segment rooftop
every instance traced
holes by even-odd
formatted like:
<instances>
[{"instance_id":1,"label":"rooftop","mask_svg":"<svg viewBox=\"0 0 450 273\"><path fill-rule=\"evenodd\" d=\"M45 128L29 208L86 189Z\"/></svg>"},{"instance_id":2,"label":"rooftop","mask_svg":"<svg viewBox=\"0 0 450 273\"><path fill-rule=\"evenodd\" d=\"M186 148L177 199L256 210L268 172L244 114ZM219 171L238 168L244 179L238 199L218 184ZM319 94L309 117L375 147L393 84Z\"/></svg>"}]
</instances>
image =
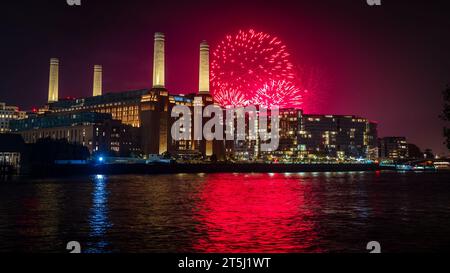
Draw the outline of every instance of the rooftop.
<instances>
[{"instance_id":1,"label":"rooftop","mask_svg":"<svg viewBox=\"0 0 450 273\"><path fill-rule=\"evenodd\" d=\"M26 119L18 120L11 121L10 127L13 132L17 132L29 130L34 129L46 128L65 127L74 125L78 124L91 123L100 123L112 118L111 114L100 113L92 112L81 112L81 113L58 115L52 115L52 114L41 116L30 117Z\"/></svg>"}]
</instances>

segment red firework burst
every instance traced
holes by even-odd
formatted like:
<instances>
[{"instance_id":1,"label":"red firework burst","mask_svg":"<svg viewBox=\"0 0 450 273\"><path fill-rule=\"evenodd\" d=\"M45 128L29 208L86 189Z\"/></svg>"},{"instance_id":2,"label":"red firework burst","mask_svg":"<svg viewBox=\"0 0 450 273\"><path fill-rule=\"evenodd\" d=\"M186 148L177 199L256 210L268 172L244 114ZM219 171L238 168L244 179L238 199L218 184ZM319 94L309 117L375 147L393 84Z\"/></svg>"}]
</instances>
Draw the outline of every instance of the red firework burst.
<instances>
[{"instance_id":1,"label":"red firework burst","mask_svg":"<svg viewBox=\"0 0 450 273\"><path fill-rule=\"evenodd\" d=\"M223 106L239 106L246 105L252 101L255 94L265 83L273 81L289 81L295 79L293 66L289 60L289 54L286 50L286 46L276 37L271 36L262 32L255 32L253 29L248 31L240 31L234 36L228 35L217 47L213 52L211 66L211 79L213 95L216 101Z\"/></svg>"},{"instance_id":2,"label":"red firework burst","mask_svg":"<svg viewBox=\"0 0 450 273\"><path fill-rule=\"evenodd\" d=\"M272 82L265 84L262 88L258 89L253 98L252 103L269 109L273 107L286 108L298 108L302 105L303 91L290 82L286 81L272 81Z\"/></svg>"},{"instance_id":3,"label":"red firework burst","mask_svg":"<svg viewBox=\"0 0 450 273\"><path fill-rule=\"evenodd\" d=\"M241 91L230 89L224 86L219 86L214 93L214 100L224 107L231 106L236 107L245 106L249 104L249 101L245 94Z\"/></svg>"}]
</instances>

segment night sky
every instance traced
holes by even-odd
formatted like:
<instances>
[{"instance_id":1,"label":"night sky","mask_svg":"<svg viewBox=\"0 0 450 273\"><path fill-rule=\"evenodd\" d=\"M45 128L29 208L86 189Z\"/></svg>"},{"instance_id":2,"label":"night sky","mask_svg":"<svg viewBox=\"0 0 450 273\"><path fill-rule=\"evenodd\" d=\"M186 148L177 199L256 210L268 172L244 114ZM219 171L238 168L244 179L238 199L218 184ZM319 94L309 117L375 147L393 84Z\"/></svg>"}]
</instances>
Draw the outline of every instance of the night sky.
<instances>
[{"instance_id":1,"label":"night sky","mask_svg":"<svg viewBox=\"0 0 450 273\"><path fill-rule=\"evenodd\" d=\"M305 99L305 113L360 115L379 122L379 136L406 136L409 142L419 145L422 149L430 148L439 153L445 152L442 134L443 123L438 119L442 106L441 92L450 81L450 8L442 1L383 0L381 8L368 6L365 0L329 1L325 0L295 1L220 1L178 1L82 0L82 7L69 7L65 0L15 1L2 2L0 21L1 45L0 101L26 109L42 106L47 101L49 58L60 57L60 97L88 97L92 91L92 68L94 64L103 64L104 90L110 92L149 88L152 82L153 34L158 31L166 33L166 85L171 93L192 93L198 89L198 44L205 39L209 41L212 48L226 35L253 28L279 37L287 46L294 64L311 92Z\"/></svg>"}]
</instances>

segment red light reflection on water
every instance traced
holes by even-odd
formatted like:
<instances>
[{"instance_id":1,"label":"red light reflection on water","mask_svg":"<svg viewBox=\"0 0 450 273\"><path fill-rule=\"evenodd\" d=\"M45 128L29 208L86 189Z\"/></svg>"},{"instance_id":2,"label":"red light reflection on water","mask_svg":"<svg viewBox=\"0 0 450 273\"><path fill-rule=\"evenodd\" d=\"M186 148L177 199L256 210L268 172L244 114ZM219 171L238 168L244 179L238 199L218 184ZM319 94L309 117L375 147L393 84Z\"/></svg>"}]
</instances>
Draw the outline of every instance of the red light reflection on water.
<instances>
[{"instance_id":1,"label":"red light reflection on water","mask_svg":"<svg viewBox=\"0 0 450 273\"><path fill-rule=\"evenodd\" d=\"M194 243L193 249L200 252L226 253L274 253L297 252L314 252L319 250L313 247L316 236L314 225L312 219L313 213L305 200L309 190L307 185L301 183L301 176L289 176L282 174L253 174L247 175L217 174L208 176L203 189L199 194L199 205L195 215L199 224L199 231L204 235Z\"/></svg>"}]
</instances>

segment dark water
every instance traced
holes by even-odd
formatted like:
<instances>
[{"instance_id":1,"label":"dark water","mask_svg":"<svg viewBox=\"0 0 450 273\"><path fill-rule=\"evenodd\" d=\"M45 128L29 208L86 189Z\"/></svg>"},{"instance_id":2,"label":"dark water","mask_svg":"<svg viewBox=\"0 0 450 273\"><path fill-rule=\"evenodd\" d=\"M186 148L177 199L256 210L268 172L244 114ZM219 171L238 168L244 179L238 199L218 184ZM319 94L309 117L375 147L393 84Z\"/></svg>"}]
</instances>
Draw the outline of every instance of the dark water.
<instances>
[{"instance_id":1,"label":"dark water","mask_svg":"<svg viewBox=\"0 0 450 273\"><path fill-rule=\"evenodd\" d=\"M100 176L47 180L0 182L0 252L65 252L67 241L80 241L84 252L266 252L270 253L297 252L366 252L366 244L370 241L380 241L383 252L428 252L447 251L450 244L450 173L431 173L358 172L352 173L262 174L235 174L136 176Z\"/></svg>"}]
</instances>

